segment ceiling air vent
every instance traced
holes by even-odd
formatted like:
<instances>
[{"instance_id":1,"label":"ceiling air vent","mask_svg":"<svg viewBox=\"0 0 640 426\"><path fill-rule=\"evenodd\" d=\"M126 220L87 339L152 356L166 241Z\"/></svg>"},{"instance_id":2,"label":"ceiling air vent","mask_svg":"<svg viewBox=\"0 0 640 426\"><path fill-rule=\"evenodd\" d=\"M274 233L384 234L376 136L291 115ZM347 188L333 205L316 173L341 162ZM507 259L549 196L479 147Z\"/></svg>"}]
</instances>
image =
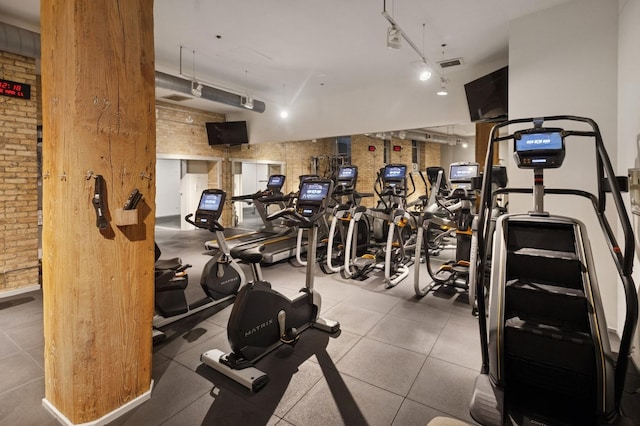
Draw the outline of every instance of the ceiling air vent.
<instances>
[{"instance_id":1,"label":"ceiling air vent","mask_svg":"<svg viewBox=\"0 0 640 426\"><path fill-rule=\"evenodd\" d=\"M163 99L171 101L180 102L192 99L194 98L190 97L189 97L177 94L171 94L173 95L168 95L161 98Z\"/></svg>"},{"instance_id":2,"label":"ceiling air vent","mask_svg":"<svg viewBox=\"0 0 640 426\"><path fill-rule=\"evenodd\" d=\"M462 58L452 58L454 59L449 59L441 61L438 62L442 69L454 67L459 66L463 64Z\"/></svg>"}]
</instances>

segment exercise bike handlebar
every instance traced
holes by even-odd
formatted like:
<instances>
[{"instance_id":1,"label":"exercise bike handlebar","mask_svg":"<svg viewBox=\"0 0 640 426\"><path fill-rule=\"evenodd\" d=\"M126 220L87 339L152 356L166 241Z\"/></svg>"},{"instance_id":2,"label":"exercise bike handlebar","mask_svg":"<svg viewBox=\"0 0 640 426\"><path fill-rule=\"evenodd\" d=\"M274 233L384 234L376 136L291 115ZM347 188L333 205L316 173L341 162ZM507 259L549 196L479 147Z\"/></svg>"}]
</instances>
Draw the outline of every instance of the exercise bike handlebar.
<instances>
[{"instance_id":1,"label":"exercise bike handlebar","mask_svg":"<svg viewBox=\"0 0 640 426\"><path fill-rule=\"evenodd\" d=\"M224 231L224 227L215 219L213 219L209 222L207 226L194 222L191 218L194 215L191 213L187 215L184 218L187 223L202 229L206 229L212 232L220 231Z\"/></svg>"}]
</instances>

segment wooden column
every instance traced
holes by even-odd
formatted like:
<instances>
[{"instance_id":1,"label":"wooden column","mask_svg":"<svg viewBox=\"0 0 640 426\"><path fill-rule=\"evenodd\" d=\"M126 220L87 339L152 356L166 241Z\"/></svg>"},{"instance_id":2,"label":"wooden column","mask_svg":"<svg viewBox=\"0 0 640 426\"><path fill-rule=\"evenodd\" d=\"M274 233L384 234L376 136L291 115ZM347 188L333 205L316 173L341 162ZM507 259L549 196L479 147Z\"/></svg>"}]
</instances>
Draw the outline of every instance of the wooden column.
<instances>
[{"instance_id":1,"label":"wooden column","mask_svg":"<svg viewBox=\"0 0 640 426\"><path fill-rule=\"evenodd\" d=\"M488 149L488 144L492 129L496 123L478 122L476 123L475 146L475 161L480 164L480 169L483 171L486 160L486 156ZM493 163L498 165L499 151L498 146L494 146L494 156Z\"/></svg>"},{"instance_id":2,"label":"wooden column","mask_svg":"<svg viewBox=\"0 0 640 426\"><path fill-rule=\"evenodd\" d=\"M84 423L117 415L148 398L151 384L152 326L154 290L155 129L153 0L41 0L43 118L43 217L43 274L45 355L45 406L65 422ZM139 224L118 226L114 221L116 208L121 208L134 187L145 195L135 215ZM93 204L96 175L104 177L107 227L99 230Z\"/></svg>"}]
</instances>

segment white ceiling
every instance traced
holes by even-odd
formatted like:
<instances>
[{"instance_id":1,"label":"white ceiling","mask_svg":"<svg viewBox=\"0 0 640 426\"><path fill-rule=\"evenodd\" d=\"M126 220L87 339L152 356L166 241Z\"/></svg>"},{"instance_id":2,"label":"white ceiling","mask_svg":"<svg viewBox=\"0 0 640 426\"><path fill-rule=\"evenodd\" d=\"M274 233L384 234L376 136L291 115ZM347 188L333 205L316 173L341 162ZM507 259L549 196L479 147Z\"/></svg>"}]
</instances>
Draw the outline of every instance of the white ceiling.
<instances>
[{"instance_id":1,"label":"white ceiling","mask_svg":"<svg viewBox=\"0 0 640 426\"><path fill-rule=\"evenodd\" d=\"M306 0L154 0L154 15L156 70L179 76L182 46L182 75L195 77L207 84L241 94L247 93L265 102L267 106L320 96L335 96L355 86L379 87L383 84L393 86L397 80L415 74L421 58L403 39L401 49L395 50L386 48L386 33L390 24L381 13L384 7L424 55L436 71L443 74L436 62L444 59L462 58L464 65L444 71L446 77L494 62L508 62L508 22L512 19L568 1L564 0L395 0L332 0L314 1ZM0 20L38 32L40 2L36 0L0 0ZM235 108L195 99L189 106L223 113L234 112ZM434 92L439 86L437 73L432 83ZM159 90L159 97L167 94Z\"/></svg>"}]
</instances>

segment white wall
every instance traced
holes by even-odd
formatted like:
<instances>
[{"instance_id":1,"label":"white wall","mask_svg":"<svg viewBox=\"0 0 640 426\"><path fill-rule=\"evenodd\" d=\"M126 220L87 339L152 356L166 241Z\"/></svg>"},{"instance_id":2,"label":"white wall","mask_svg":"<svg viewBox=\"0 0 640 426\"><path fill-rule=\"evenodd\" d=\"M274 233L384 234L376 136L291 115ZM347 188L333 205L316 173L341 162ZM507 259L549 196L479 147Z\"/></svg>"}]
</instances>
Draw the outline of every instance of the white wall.
<instances>
[{"instance_id":1,"label":"white wall","mask_svg":"<svg viewBox=\"0 0 640 426\"><path fill-rule=\"evenodd\" d=\"M515 20L510 23L509 50L509 118L545 116L560 114L584 116L594 119L599 125L616 173L623 171L617 165L617 96L618 6L616 2L597 0L575 0L556 7ZM587 225L596 265L608 326L615 329L617 325L617 274L590 203L578 197L545 197L545 207L549 212L578 218ZM545 171L545 186L585 189L594 192L596 187L594 145L583 138L571 144L569 139L564 167ZM532 173L515 168L509 154L509 186L532 187ZM511 196L510 211L527 211L532 207L530 198Z\"/></svg>"},{"instance_id":2,"label":"white wall","mask_svg":"<svg viewBox=\"0 0 640 426\"><path fill-rule=\"evenodd\" d=\"M464 89L464 84L506 65L501 61L468 68L449 75L449 95L444 97L435 95L440 83L436 77L425 83L413 78L397 78L397 83L392 87L373 87L369 85L355 86L348 93L342 92L338 95L313 98L306 102L296 101L288 108L289 116L285 121L280 118L278 106L268 106L264 113L239 112L226 115L228 120L247 120L250 143L290 141L358 134L382 132L448 125L455 123L468 123L470 119Z\"/></svg>"},{"instance_id":3,"label":"white wall","mask_svg":"<svg viewBox=\"0 0 640 426\"><path fill-rule=\"evenodd\" d=\"M179 215L181 214L180 205L180 181L181 177L180 160L157 159L156 164L156 217Z\"/></svg>"},{"instance_id":4,"label":"white wall","mask_svg":"<svg viewBox=\"0 0 640 426\"><path fill-rule=\"evenodd\" d=\"M640 50L637 45L640 38L640 0L619 0L618 92L618 174L623 174L628 168L640 168L640 78L637 73L640 68ZM636 263L635 272L633 276L636 283L640 282L638 255L640 247L638 240L640 233L640 216L630 215L636 238ZM624 312L624 297L620 291L618 301L618 326L621 330ZM633 356L636 365L640 366L640 335L636 333L635 345L636 350ZM628 197L624 198L628 201Z\"/></svg>"}]
</instances>

